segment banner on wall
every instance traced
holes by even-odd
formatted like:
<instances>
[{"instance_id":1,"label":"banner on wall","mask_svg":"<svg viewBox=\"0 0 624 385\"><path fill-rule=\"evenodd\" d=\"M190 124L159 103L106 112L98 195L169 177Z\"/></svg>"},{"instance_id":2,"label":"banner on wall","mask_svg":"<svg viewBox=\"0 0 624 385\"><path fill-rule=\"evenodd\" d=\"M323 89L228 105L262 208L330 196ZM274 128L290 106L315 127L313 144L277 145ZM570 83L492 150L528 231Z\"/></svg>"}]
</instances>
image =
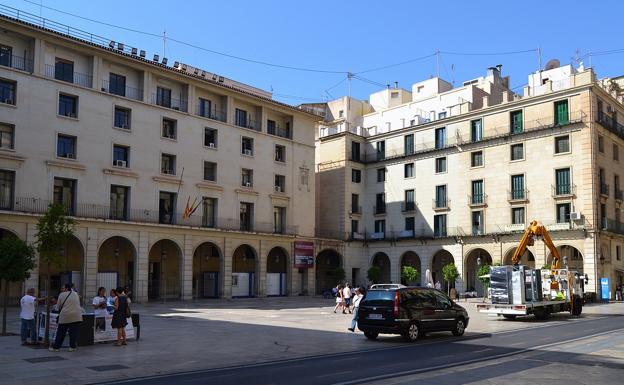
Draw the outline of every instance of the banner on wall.
<instances>
[{"instance_id":1,"label":"banner on wall","mask_svg":"<svg viewBox=\"0 0 624 385\"><path fill-rule=\"evenodd\" d=\"M294 268L314 268L314 246L313 242L305 241L295 241L294 248L295 246L294 259Z\"/></svg>"}]
</instances>

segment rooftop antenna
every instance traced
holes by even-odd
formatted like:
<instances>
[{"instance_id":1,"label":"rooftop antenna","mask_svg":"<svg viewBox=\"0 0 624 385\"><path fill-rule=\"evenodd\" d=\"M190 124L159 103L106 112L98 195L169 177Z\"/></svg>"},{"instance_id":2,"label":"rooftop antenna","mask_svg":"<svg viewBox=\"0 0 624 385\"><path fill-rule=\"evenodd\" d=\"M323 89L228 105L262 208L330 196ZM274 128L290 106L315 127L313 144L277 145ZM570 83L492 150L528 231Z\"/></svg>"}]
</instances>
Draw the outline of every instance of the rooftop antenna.
<instances>
[{"instance_id":1,"label":"rooftop antenna","mask_svg":"<svg viewBox=\"0 0 624 385\"><path fill-rule=\"evenodd\" d=\"M435 54L436 56L436 77L440 78L440 53L439 49L437 49Z\"/></svg>"},{"instance_id":2,"label":"rooftop antenna","mask_svg":"<svg viewBox=\"0 0 624 385\"><path fill-rule=\"evenodd\" d=\"M541 70L542 68L541 50L541 47L538 47L537 51L538 59L538 70Z\"/></svg>"},{"instance_id":3,"label":"rooftop antenna","mask_svg":"<svg viewBox=\"0 0 624 385\"><path fill-rule=\"evenodd\" d=\"M351 97L351 82L353 77L353 73L352 72L348 72L347 74L348 86L348 95L350 99Z\"/></svg>"},{"instance_id":4,"label":"rooftop antenna","mask_svg":"<svg viewBox=\"0 0 624 385\"><path fill-rule=\"evenodd\" d=\"M163 57L167 56L166 55L166 30L164 30L163 33Z\"/></svg>"}]
</instances>

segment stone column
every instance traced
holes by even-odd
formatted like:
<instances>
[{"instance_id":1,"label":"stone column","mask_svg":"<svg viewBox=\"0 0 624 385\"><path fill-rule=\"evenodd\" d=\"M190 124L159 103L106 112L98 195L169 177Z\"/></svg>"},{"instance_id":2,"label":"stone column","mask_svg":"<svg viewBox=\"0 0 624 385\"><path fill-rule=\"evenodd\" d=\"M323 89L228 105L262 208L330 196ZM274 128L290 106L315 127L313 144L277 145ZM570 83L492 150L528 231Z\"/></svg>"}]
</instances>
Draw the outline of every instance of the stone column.
<instances>
[{"instance_id":1,"label":"stone column","mask_svg":"<svg viewBox=\"0 0 624 385\"><path fill-rule=\"evenodd\" d=\"M464 248L462 244L458 243L457 244L448 248L454 258L454 262L457 267L458 271L460 274L455 284L455 287L458 293L462 293L466 290L464 264Z\"/></svg>"},{"instance_id":2,"label":"stone column","mask_svg":"<svg viewBox=\"0 0 624 385\"><path fill-rule=\"evenodd\" d=\"M223 253L223 269L224 273L223 282L223 298L232 298L232 257L234 250L234 245L232 239L225 238L224 242Z\"/></svg>"},{"instance_id":3,"label":"stone column","mask_svg":"<svg viewBox=\"0 0 624 385\"><path fill-rule=\"evenodd\" d=\"M269 251L265 241L260 240L259 244L258 257L258 261L259 265L256 271L257 276L256 276L258 292L256 294L257 297L266 297L266 275L267 271L266 267L267 263L267 255Z\"/></svg>"},{"instance_id":4,"label":"stone column","mask_svg":"<svg viewBox=\"0 0 624 385\"><path fill-rule=\"evenodd\" d=\"M38 75L45 76L45 56L46 44L45 40L40 39L36 38L35 41L33 63L33 72Z\"/></svg>"},{"instance_id":5,"label":"stone column","mask_svg":"<svg viewBox=\"0 0 624 385\"><path fill-rule=\"evenodd\" d=\"M181 271L182 287L181 300L191 300L193 295L192 291L193 265L193 240L191 235L186 234L184 238L184 245L183 254L181 257Z\"/></svg>"},{"instance_id":6,"label":"stone column","mask_svg":"<svg viewBox=\"0 0 624 385\"><path fill-rule=\"evenodd\" d=\"M137 293L135 297L140 302L148 302L148 294L149 262L149 233L145 231L139 232L139 236L136 259L136 274L135 272L136 280L135 289Z\"/></svg>"},{"instance_id":7,"label":"stone column","mask_svg":"<svg viewBox=\"0 0 624 385\"><path fill-rule=\"evenodd\" d=\"M396 248L392 248L389 257L391 265L391 273L390 275L392 283L401 283L401 274L400 261L401 253Z\"/></svg>"},{"instance_id":8,"label":"stone column","mask_svg":"<svg viewBox=\"0 0 624 385\"><path fill-rule=\"evenodd\" d=\"M231 96L229 94L226 98L226 122L230 124L234 124L235 122L234 116L235 114L234 102L234 98Z\"/></svg>"},{"instance_id":9,"label":"stone column","mask_svg":"<svg viewBox=\"0 0 624 385\"><path fill-rule=\"evenodd\" d=\"M39 256L35 249L35 264L34 268L30 272L30 277L26 280L25 284L25 288L35 288L37 295L39 295L38 289L39 285L39 277L40 265ZM36 236L37 231L35 223L27 223L26 239L25 240L28 245L32 245L34 249L37 239Z\"/></svg>"},{"instance_id":10,"label":"stone column","mask_svg":"<svg viewBox=\"0 0 624 385\"><path fill-rule=\"evenodd\" d=\"M92 75L92 88L99 90L103 87L103 70L102 72L103 62L102 57L95 55L97 56L93 56Z\"/></svg>"},{"instance_id":11,"label":"stone column","mask_svg":"<svg viewBox=\"0 0 624 385\"><path fill-rule=\"evenodd\" d=\"M584 274L588 275L589 282L585 287L585 292L595 292L599 300L600 292L601 265L597 262L597 258L599 258L599 253L596 247L595 233L592 233L589 237L585 238L583 252L583 266Z\"/></svg>"},{"instance_id":12,"label":"stone column","mask_svg":"<svg viewBox=\"0 0 624 385\"><path fill-rule=\"evenodd\" d=\"M83 299L86 301L96 292L97 286L98 256L98 229L94 227L87 227L87 235L85 255L84 266L84 280L83 278L84 286L82 289L83 293Z\"/></svg>"},{"instance_id":13,"label":"stone column","mask_svg":"<svg viewBox=\"0 0 624 385\"><path fill-rule=\"evenodd\" d=\"M153 104L151 103L155 103L155 99L154 101L151 100L151 96L150 92L152 87L151 83L152 81L152 76L150 72L146 70L143 74L143 102Z\"/></svg>"}]
</instances>

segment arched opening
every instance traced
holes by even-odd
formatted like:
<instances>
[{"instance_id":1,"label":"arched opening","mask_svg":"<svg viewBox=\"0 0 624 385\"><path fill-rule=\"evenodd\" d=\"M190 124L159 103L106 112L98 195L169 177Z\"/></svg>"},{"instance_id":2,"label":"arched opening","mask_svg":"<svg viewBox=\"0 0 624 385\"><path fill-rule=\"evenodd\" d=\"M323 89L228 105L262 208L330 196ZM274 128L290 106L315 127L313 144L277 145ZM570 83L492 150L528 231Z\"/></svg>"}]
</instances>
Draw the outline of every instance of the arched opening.
<instances>
[{"instance_id":1,"label":"arched opening","mask_svg":"<svg viewBox=\"0 0 624 385\"><path fill-rule=\"evenodd\" d=\"M283 296L287 294L287 289L286 291L287 283L288 261L287 251L280 247L273 247L268 254L267 258L266 275L266 296Z\"/></svg>"},{"instance_id":2,"label":"arched opening","mask_svg":"<svg viewBox=\"0 0 624 385\"><path fill-rule=\"evenodd\" d=\"M492 265L492 257L485 249L478 248L469 252L466 258L464 270L465 270L465 275L464 279L466 283L466 291L477 291L477 296L482 297L484 294L484 287L482 283L477 277L479 268L484 265Z\"/></svg>"},{"instance_id":3,"label":"arched opening","mask_svg":"<svg viewBox=\"0 0 624 385\"><path fill-rule=\"evenodd\" d=\"M567 262L567 267L571 270L577 271L582 274L584 273L583 262L583 257L580 251L576 248L572 246L568 245L562 245L557 247L557 251L558 251L561 258L560 266L564 268L566 267L566 260ZM547 265L551 265L553 261L552 253L549 253L547 260Z\"/></svg>"},{"instance_id":4,"label":"arched opening","mask_svg":"<svg viewBox=\"0 0 624 385\"><path fill-rule=\"evenodd\" d=\"M520 259L520 265L523 265L533 269L535 268L535 258L532 252L527 248ZM506 265L512 265L512 258L516 248L511 248L513 249L508 250L504 257L503 264Z\"/></svg>"},{"instance_id":5,"label":"arched opening","mask_svg":"<svg viewBox=\"0 0 624 385\"><path fill-rule=\"evenodd\" d=\"M321 294L326 290L331 293L331 289L343 281L345 277L345 273L342 267L342 257L339 253L332 249L326 249L319 253L316 258L316 288L315 290L317 294Z\"/></svg>"},{"instance_id":6,"label":"arched opening","mask_svg":"<svg viewBox=\"0 0 624 385\"><path fill-rule=\"evenodd\" d=\"M217 245L211 242L205 242L196 247L193 257L193 298L219 298L222 278L222 260L220 251Z\"/></svg>"},{"instance_id":7,"label":"arched opening","mask_svg":"<svg viewBox=\"0 0 624 385\"><path fill-rule=\"evenodd\" d=\"M383 252L377 252L374 256L372 260L371 266L378 267L380 270L380 279L378 283L391 283L391 265L389 257Z\"/></svg>"},{"instance_id":8,"label":"arched opening","mask_svg":"<svg viewBox=\"0 0 624 385\"><path fill-rule=\"evenodd\" d=\"M252 297L256 295L257 291L256 274L258 262L257 254L253 247L243 244L236 249L233 255L232 274L232 297Z\"/></svg>"},{"instance_id":9,"label":"arched opening","mask_svg":"<svg viewBox=\"0 0 624 385\"><path fill-rule=\"evenodd\" d=\"M39 293L45 293L46 284L48 278L50 285L50 294L54 296L60 292L62 286L67 283L72 283L76 291L81 294L82 298L85 298L83 281L84 283L84 249L81 242L75 236L71 236L59 251L60 257L60 264L56 265L55 264L39 263L39 272L40 276L39 283Z\"/></svg>"},{"instance_id":10,"label":"arched opening","mask_svg":"<svg viewBox=\"0 0 624 385\"><path fill-rule=\"evenodd\" d=\"M434 255L432 259L432 265L431 271L434 284L439 281L441 286L442 290L447 290L447 282L444 278L442 270L444 266L453 263L454 265L454 259L452 255L449 251L445 250L438 250ZM455 286L455 282L452 282L448 288L452 288Z\"/></svg>"},{"instance_id":11,"label":"arched opening","mask_svg":"<svg viewBox=\"0 0 624 385\"><path fill-rule=\"evenodd\" d=\"M100 246L98 252L97 287L105 287L108 293L111 289L121 286L130 289L130 297L134 299L136 263L135 258L136 254L134 246L127 238L119 236L115 236L105 240Z\"/></svg>"},{"instance_id":12,"label":"arched opening","mask_svg":"<svg viewBox=\"0 0 624 385\"><path fill-rule=\"evenodd\" d=\"M8 282L8 297L9 303L13 303L20 298L24 294L22 288L24 282ZM18 236L13 232L7 229L0 228L0 240L7 237L14 238L18 238ZM2 280L0 280L0 294L4 294L4 286L2 286L6 283Z\"/></svg>"},{"instance_id":13,"label":"arched opening","mask_svg":"<svg viewBox=\"0 0 624 385\"><path fill-rule=\"evenodd\" d=\"M148 285L148 299L152 300L163 299L179 299L181 296L181 269L182 253L179 247L174 241L167 239L163 239L156 242L151 248L149 254Z\"/></svg>"},{"instance_id":14,"label":"arched opening","mask_svg":"<svg viewBox=\"0 0 624 385\"><path fill-rule=\"evenodd\" d=\"M412 251L406 251L401 257L401 283L405 285L412 285L419 286L422 278L421 263L420 257L416 253ZM404 279L402 274L404 266L409 266L414 268L419 272L419 277L416 281L412 282L408 282Z\"/></svg>"}]
</instances>

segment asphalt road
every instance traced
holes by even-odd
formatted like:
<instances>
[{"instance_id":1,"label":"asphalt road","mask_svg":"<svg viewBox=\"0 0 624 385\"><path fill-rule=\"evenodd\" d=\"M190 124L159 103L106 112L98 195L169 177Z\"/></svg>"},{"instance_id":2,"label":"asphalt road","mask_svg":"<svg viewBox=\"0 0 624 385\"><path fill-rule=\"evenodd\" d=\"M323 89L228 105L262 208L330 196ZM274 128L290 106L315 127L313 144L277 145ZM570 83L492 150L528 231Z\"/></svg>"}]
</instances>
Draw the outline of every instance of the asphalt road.
<instances>
[{"instance_id":1,"label":"asphalt road","mask_svg":"<svg viewBox=\"0 0 624 385\"><path fill-rule=\"evenodd\" d=\"M437 333L429 335L415 343L405 343L398 337L381 335L377 341L369 341L370 349L365 351L319 356L233 367L141 378L110 383L141 384L230 384L234 385L305 384L360 384L383 379L433 371L476 362L485 362L530 351L536 351L568 342L581 340L624 329L624 316L600 316L556 321L533 328L488 334L467 333L462 337L454 337L448 333ZM207 349L205 360L217 352L211 352ZM509 321L511 330L514 322Z\"/></svg>"}]
</instances>

